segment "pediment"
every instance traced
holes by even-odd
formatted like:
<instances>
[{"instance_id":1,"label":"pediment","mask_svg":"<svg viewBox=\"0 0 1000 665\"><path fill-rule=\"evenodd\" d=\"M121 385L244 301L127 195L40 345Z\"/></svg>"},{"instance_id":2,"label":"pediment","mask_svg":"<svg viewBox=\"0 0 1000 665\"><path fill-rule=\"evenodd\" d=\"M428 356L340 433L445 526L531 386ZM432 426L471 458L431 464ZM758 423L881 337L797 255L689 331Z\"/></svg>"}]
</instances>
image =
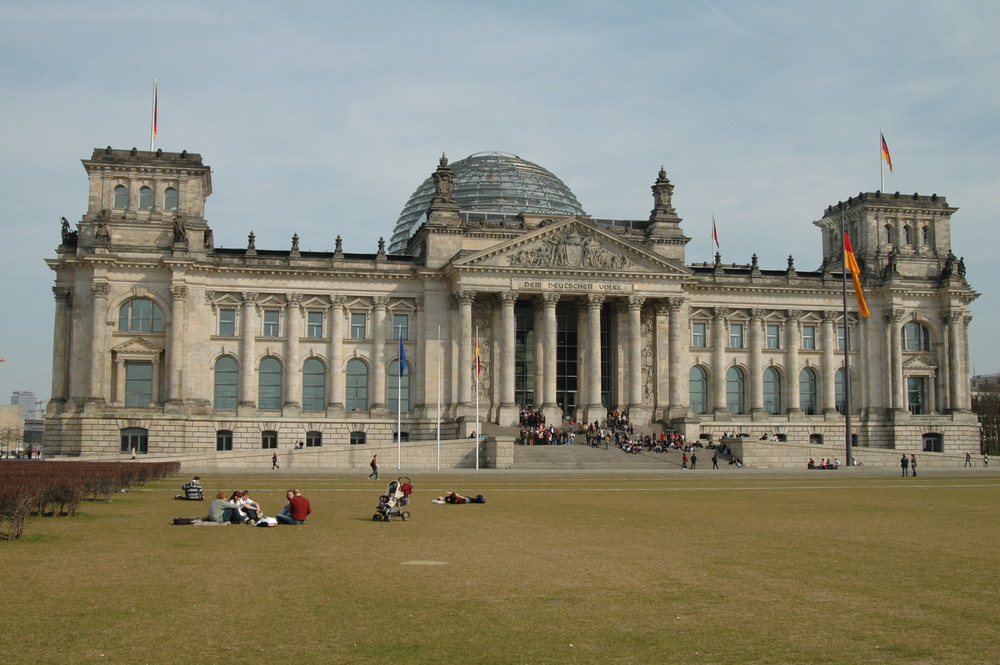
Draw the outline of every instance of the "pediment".
<instances>
[{"instance_id":1,"label":"pediment","mask_svg":"<svg viewBox=\"0 0 1000 665\"><path fill-rule=\"evenodd\" d=\"M158 346L141 337L134 337L112 348L113 352L118 355L144 356L153 355L158 355L163 350Z\"/></svg>"},{"instance_id":2,"label":"pediment","mask_svg":"<svg viewBox=\"0 0 1000 665\"><path fill-rule=\"evenodd\" d=\"M922 356L916 356L906 360L903 364L904 370L912 372L931 371L935 370L937 367Z\"/></svg>"},{"instance_id":3,"label":"pediment","mask_svg":"<svg viewBox=\"0 0 1000 665\"><path fill-rule=\"evenodd\" d=\"M657 255L594 224L576 219L570 219L548 225L512 240L458 259L453 263L456 268L506 268L520 270L594 271L624 273L649 273L687 275L686 271Z\"/></svg>"}]
</instances>

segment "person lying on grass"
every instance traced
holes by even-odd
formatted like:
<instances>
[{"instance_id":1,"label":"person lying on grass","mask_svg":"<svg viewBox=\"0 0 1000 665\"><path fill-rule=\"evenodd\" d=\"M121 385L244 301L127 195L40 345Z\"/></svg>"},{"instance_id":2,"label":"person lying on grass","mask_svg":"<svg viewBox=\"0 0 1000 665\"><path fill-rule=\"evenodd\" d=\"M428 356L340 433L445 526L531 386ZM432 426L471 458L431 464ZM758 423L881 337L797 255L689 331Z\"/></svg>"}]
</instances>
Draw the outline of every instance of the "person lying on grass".
<instances>
[{"instance_id":1,"label":"person lying on grass","mask_svg":"<svg viewBox=\"0 0 1000 665\"><path fill-rule=\"evenodd\" d=\"M450 490L446 494L438 497L432 501L433 503L446 504L480 503L485 503L485 497L481 494L474 497L466 497Z\"/></svg>"}]
</instances>

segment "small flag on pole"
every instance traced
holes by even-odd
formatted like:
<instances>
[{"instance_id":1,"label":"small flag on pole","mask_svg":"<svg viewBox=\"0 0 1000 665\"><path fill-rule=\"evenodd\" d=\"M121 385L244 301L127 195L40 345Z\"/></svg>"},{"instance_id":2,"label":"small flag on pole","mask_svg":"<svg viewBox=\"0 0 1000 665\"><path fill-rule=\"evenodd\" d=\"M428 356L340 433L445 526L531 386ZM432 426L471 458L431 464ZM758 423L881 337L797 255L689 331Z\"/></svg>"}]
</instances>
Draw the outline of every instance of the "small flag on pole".
<instances>
[{"instance_id":1,"label":"small flag on pole","mask_svg":"<svg viewBox=\"0 0 1000 665\"><path fill-rule=\"evenodd\" d=\"M478 338L474 342L474 356L475 360L476 376L478 380L481 376L480 346Z\"/></svg>"},{"instance_id":2,"label":"small flag on pole","mask_svg":"<svg viewBox=\"0 0 1000 665\"><path fill-rule=\"evenodd\" d=\"M399 376L402 377L404 376L407 365L407 360L402 336L400 333L399 338Z\"/></svg>"},{"instance_id":3,"label":"small flag on pole","mask_svg":"<svg viewBox=\"0 0 1000 665\"><path fill-rule=\"evenodd\" d=\"M158 133L158 109L157 86L157 82L154 77L153 99L151 125L151 130L150 151L153 151L155 147L155 140Z\"/></svg>"},{"instance_id":4,"label":"small flag on pole","mask_svg":"<svg viewBox=\"0 0 1000 665\"><path fill-rule=\"evenodd\" d=\"M870 312L867 305L859 279L861 271L854 254L849 238L848 234L845 230L844 235L845 269L850 270L858 304L860 314L864 317L870 317Z\"/></svg>"},{"instance_id":5,"label":"small flag on pole","mask_svg":"<svg viewBox=\"0 0 1000 665\"><path fill-rule=\"evenodd\" d=\"M719 242L718 235L716 227L716 222L713 213L712 220L712 231L711 238L714 242L717 249L719 249Z\"/></svg>"},{"instance_id":6,"label":"small flag on pole","mask_svg":"<svg viewBox=\"0 0 1000 665\"><path fill-rule=\"evenodd\" d=\"M890 153L883 135L882 135L880 131L881 143L881 154L882 158L887 164L892 174L893 170L892 162Z\"/></svg>"}]
</instances>

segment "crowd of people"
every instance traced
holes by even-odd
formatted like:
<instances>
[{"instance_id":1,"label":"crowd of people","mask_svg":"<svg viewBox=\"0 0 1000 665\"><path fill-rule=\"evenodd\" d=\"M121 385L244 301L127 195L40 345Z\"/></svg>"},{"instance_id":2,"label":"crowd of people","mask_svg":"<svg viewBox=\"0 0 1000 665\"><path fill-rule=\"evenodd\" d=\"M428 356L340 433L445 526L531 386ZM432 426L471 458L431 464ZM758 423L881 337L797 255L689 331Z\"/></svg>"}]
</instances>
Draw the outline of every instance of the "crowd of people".
<instances>
[{"instance_id":1,"label":"crowd of people","mask_svg":"<svg viewBox=\"0 0 1000 665\"><path fill-rule=\"evenodd\" d=\"M311 504L298 488L286 491L287 503L274 517L266 516L260 504L250 497L250 490L237 490L228 495L223 491L218 491L215 498L209 503L207 516L200 518L179 518L181 523L240 524L268 526L275 526L280 523L293 525L304 524L311 511ZM192 480L182 485L182 493L175 496L177 500L204 501L204 492L199 476L194 476Z\"/></svg>"},{"instance_id":2,"label":"crowd of people","mask_svg":"<svg viewBox=\"0 0 1000 665\"><path fill-rule=\"evenodd\" d=\"M818 465L813 458L810 458L807 464L807 469L817 469L832 470L839 469L841 463L839 459L832 459L822 458Z\"/></svg>"}]
</instances>

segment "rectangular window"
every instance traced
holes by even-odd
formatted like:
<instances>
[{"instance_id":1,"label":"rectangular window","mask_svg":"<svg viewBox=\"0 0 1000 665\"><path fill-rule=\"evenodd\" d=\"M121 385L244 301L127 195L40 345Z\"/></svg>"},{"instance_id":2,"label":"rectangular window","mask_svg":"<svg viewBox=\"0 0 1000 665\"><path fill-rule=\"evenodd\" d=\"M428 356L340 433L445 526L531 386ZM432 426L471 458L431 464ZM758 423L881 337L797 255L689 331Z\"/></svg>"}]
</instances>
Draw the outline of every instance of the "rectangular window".
<instances>
[{"instance_id":1,"label":"rectangular window","mask_svg":"<svg viewBox=\"0 0 1000 665\"><path fill-rule=\"evenodd\" d=\"M229 430L219 430L217 433L217 451L231 451L233 448L233 433Z\"/></svg>"},{"instance_id":2,"label":"rectangular window","mask_svg":"<svg viewBox=\"0 0 1000 665\"><path fill-rule=\"evenodd\" d=\"M152 400L152 362L125 362L125 407L150 407Z\"/></svg>"},{"instance_id":3,"label":"rectangular window","mask_svg":"<svg viewBox=\"0 0 1000 665\"><path fill-rule=\"evenodd\" d=\"M707 324L704 322L694 322L692 325L692 336L691 347L704 348L707 346Z\"/></svg>"},{"instance_id":4,"label":"rectangular window","mask_svg":"<svg viewBox=\"0 0 1000 665\"><path fill-rule=\"evenodd\" d=\"M740 323L730 324L730 337L729 348L744 348L744 326Z\"/></svg>"},{"instance_id":5,"label":"rectangular window","mask_svg":"<svg viewBox=\"0 0 1000 665\"><path fill-rule=\"evenodd\" d=\"M322 447L322 433L318 431L308 431L306 437L305 443L306 447Z\"/></svg>"},{"instance_id":6,"label":"rectangular window","mask_svg":"<svg viewBox=\"0 0 1000 665\"><path fill-rule=\"evenodd\" d=\"M236 310L233 308L223 308L219 310L219 336L235 336L236 332Z\"/></svg>"},{"instance_id":7,"label":"rectangular window","mask_svg":"<svg viewBox=\"0 0 1000 665\"><path fill-rule=\"evenodd\" d=\"M393 314L393 339L401 339L405 341L409 339L408 329L409 323L409 314Z\"/></svg>"},{"instance_id":8,"label":"rectangular window","mask_svg":"<svg viewBox=\"0 0 1000 665\"><path fill-rule=\"evenodd\" d=\"M261 435L262 449L276 449L278 446L278 436L276 431L272 431L263 431Z\"/></svg>"},{"instance_id":9,"label":"rectangular window","mask_svg":"<svg viewBox=\"0 0 1000 665\"><path fill-rule=\"evenodd\" d=\"M309 311L307 315L307 338L318 339L323 338L323 312L319 311Z\"/></svg>"},{"instance_id":10,"label":"rectangular window","mask_svg":"<svg viewBox=\"0 0 1000 665\"><path fill-rule=\"evenodd\" d=\"M838 339L837 344L837 349L843 351L847 346L847 339L849 335L846 330L844 326L838 326L837 331L837 335Z\"/></svg>"},{"instance_id":11,"label":"rectangular window","mask_svg":"<svg viewBox=\"0 0 1000 665\"><path fill-rule=\"evenodd\" d=\"M802 348L806 350L816 350L816 327L811 325L802 325Z\"/></svg>"},{"instance_id":12,"label":"rectangular window","mask_svg":"<svg viewBox=\"0 0 1000 665\"><path fill-rule=\"evenodd\" d=\"M366 433L362 431L354 431L350 433L350 445L361 445L366 444Z\"/></svg>"},{"instance_id":13,"label":"rectangular window","mask_svg":"<svg viewBox=\"0 0 1000 665\"><path fill-rule=\"evenodd\" d=\"M279 337L279 322L280 314L279 310L265 310L263 318L263 337Z\"/></svg>"},{"instance_id":14,"label":"rectangular window","mask_svg":"<svg viewBox=\"0 0 1000 665\"><path fill-rule=\"evenodd\" d=\"M926 383L924 377L907 377L908 409L912 415L925 415L927 412L926 397Z\"/></svg>"},{"instance_id":15,"label":"rectangular window","mask_svg":"<svg viewBox=\"0 0 1000 665\"><path fill-rule=\"evenodd\" d=\"M776 324L767 324L766 329L766 348L771 349L780 349L780 326Z\"/></svg>"},{"instance_id":16,"label":"rectangular window","mask_svg":"<svg viewBox=\"0 0 1000 665\"><path fill-rule=\"evenodd\" d=\"M351 313L350 318L350 339L365 339L367 336L367 325L366 327L367 317L365 313Z\"/></svg>"}]
</instances>

